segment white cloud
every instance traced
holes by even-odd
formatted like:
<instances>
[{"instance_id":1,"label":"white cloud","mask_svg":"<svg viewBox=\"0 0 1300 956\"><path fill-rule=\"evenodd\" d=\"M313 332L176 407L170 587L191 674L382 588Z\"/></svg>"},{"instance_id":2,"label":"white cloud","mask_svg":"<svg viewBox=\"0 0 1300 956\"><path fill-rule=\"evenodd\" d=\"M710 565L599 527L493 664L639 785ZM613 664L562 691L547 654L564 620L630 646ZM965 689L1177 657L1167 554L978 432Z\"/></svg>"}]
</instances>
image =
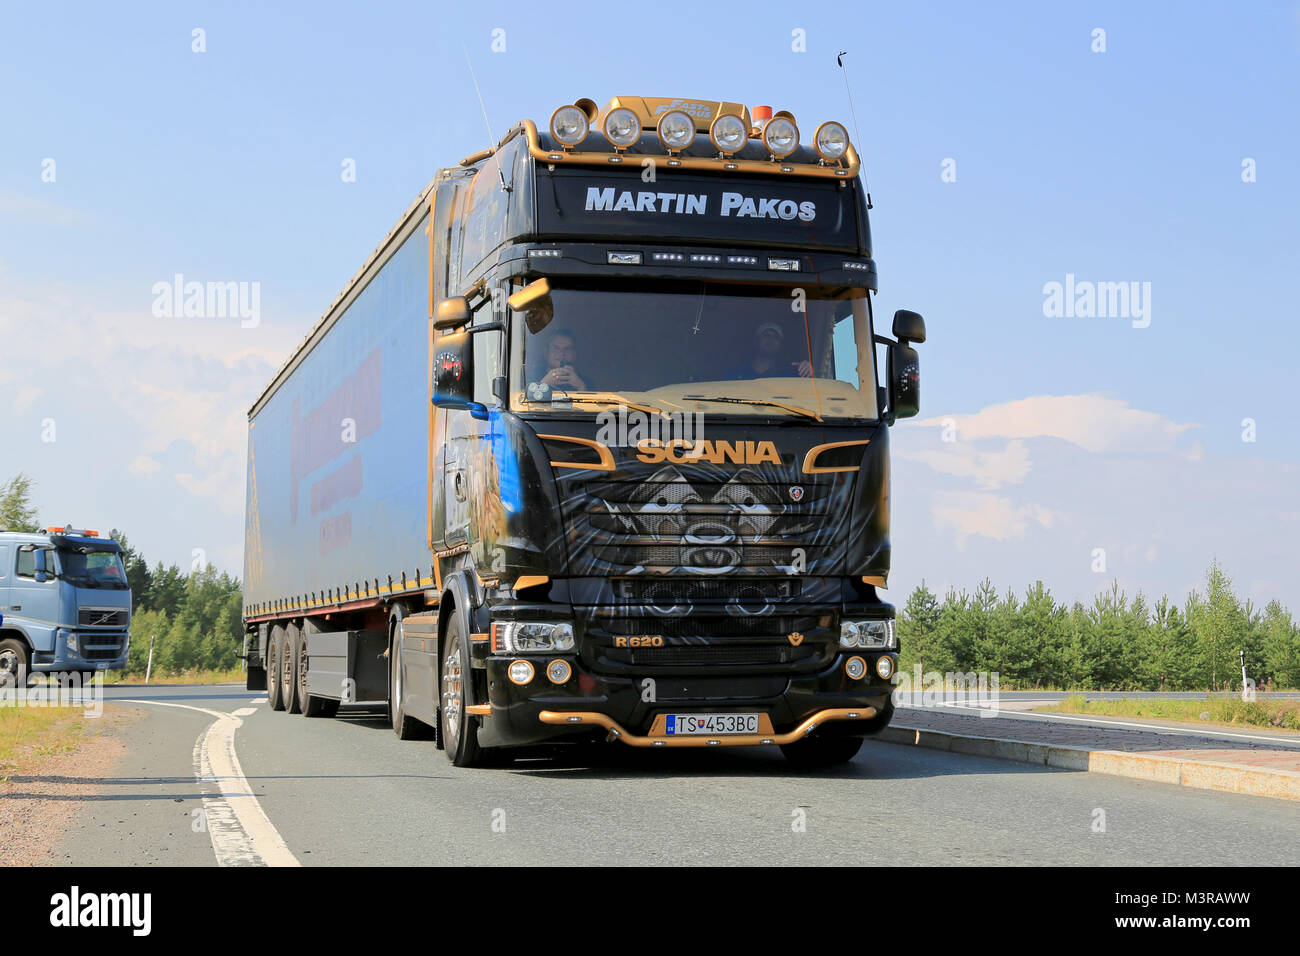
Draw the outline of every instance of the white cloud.
<instances>
[{"instance_id":1,"label":"white cloud","mask_svg":"<svg viewBox=\"0 0 1300 956\"><path fill-rule=\"evenodd\" d=\"M957 439L964 442L988 438L1024 439L1043 437L1059 438L1092 452L1156 452L1173 450L1179 437L1199 424L1177 423L1157 413L1134 409L1129 403L1105 394L1083 394L1059 396L1039 395L987 407L972 415L931 418L918 421L916 425L942 428L951 421L955 422Z\"/></svg>"}]
</instances>

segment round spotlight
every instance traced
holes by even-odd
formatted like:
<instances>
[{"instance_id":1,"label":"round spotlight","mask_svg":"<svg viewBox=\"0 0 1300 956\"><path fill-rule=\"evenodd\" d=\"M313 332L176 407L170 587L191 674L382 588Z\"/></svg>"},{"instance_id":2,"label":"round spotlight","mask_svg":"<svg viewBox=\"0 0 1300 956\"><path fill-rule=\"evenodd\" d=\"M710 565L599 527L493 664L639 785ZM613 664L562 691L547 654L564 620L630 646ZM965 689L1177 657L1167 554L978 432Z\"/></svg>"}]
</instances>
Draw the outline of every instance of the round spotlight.
<instances>
[{"instance_id":1,"label":"round spotlight","mask_svg":"<svg viewBox=\"0 0 1300 956\"><path fill-rule=\"evenodd\" d=\"M577 106L562 106L553 113L550 122L550 131L555 140L565 147L572 148L583 142L589 133L589 121L587 115Z\"/></svg>"},{"instance_id":2,"label":"round spotlight","mask_svg":"<svg viewBox=\"0 0 1300 956\"><path fill-rule=\"evenodd\" d=\"M829 162L838 161L846 152L849 141L847 132L844 126L836 122L826 122L817 128L814 139L815 149L820 157Z\"/></svg>"},{"instance_id":3,"label":"round spotlight","mask_svg":"<svg viewBox=\"0 0 1300 956\"><path fill-rule=\"evenodd\" d=\"M867 665L865 659L859 656L852 656L845 663L845 671L847 676L853 680L860 680L867 672Z\"/></svg>"},{"instance_id":4,"label":"round spotlight","mask_svg":"<svg viewBox=\"0 0 1300 956\"><path fill-rule=\"evenodd\" d=\"M690 146L694 140L696 133L694 121L688 114L678 109L667 113L660 119L657 128L657 135L664 148L671 152L680 152Z\"/></svg>"},{"instance_id":5,"label":"round spotlight","mask_svg":"<svg viewBox=\"0 0 1300 956\"><path fill-rule=\"evenodd\" d=\"M635 144L639 139L641 132L641 124L637 116L632 110L620 107L611 111L606 115L603 126L605 136L615 147L626 148Z\"/></svg>"},{"instance_id":6,"label":"round spotlight","mask_svg":"<svg viewBox=\"0 0 1300 956\"><path fill-rule=\"evenodd\" d=\"M724 114L715 119L710 128L710 139L714 146L722 153L729 156L743 148L748 140L748 131L742 118L733 114Z\"/></svg>"},{"instance_id":7,"label":"round spotlight","mask_svg":"<svg viewBox=\"0 0 1300 956\"><path fill-rule=\"evenodd\" d=\"M876 672L881 679L888 679L894 674L894 662L891 656L883 655L877 659L875 667Z\"/></svg>"},{"instance_id":8,"label":"round spotlight","mask_svg":"<svg viewBox=\"0 0 1300 956\"><path fill-rule=\"evenodd\" d=\"M535 673L533 666L530 662L523 660L516 660L509 665L508 674L509 679L514 683L518 685L526 685L532 681Z\"/></svg>"},{"instance_id":9,"label":"round spotlight","mask_svg":"<svg viewBox=\"0 0 1300 956\"><path fill-rule=\"evenodd\" d=\"M799 131L792 119L787 116L778 116L768 122L764 128L762 136L765 146L772 155L779 159L787 157L797 149L799 144Z\"/></svg>"},{"instance_id":10,"label":"round spotlight","mask_svg":"<svg viewBox=\"0 0 1300 956\"><path fill-rule=\"evenodd\" d=\"M566 661L557 659L552 661L548 664L546 673L549 680L554 684L563 684L567 682L571 676L572 672L572 668Z\"/></svg>"}]
</instances>

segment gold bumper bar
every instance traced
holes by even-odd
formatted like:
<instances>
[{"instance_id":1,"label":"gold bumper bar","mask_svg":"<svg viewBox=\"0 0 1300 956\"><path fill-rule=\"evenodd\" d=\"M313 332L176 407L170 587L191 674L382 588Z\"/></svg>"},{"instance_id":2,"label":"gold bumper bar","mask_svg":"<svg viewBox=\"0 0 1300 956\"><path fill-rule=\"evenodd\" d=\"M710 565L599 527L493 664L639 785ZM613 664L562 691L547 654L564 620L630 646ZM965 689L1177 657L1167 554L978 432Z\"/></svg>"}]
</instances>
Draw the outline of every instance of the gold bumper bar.
<instances>
[{"instance_id":1,"label":"gold bumper bar","mask_svg":"<svg viewBox=\"0 0 1300 956\"><path fill-rule=\"evenodd\" d=\"M545 723L555 725L597 725L609 731L609 738L636 747L687 747L781 745L792 743L805 737L823 723L840 720L866 720L875 717L877 712L873 706L854 709L828 709L820 711L807 718L793 730L783 734L767 733L749 734L681 736L651 735L643 736L632 734L606 715L594 712L564 712L542 711L538 718ZM662 726L663 717L656 719L654 729Z\"/></svg>"}]
</instances>

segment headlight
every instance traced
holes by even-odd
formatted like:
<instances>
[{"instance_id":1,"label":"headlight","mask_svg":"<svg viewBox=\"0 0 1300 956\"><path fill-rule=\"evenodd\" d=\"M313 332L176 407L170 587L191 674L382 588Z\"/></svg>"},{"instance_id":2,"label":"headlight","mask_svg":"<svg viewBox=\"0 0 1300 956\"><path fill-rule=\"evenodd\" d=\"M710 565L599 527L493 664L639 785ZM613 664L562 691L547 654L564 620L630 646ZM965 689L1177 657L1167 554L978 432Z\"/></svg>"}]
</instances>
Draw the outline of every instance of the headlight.
<instances>
[{"instance_id":1,"label":"headlight","mask_svg":"<svg viewBox=\"0 0 1300 956\"><path fill-rule=\"evenodd\" d=\"M710 138L714 146L722 153L728 155L735 153L745 146L748 140L748 131L741 117L731 114L725 114L715 119L710 129Z\"/></svg>"},{"instance_id":2,"label":"headlight","mask_svg":"<svg viewBox=\"0 0 1300 956\"><path fill-rule=\"evenodd\" d=\"M764 144L771 154L779 159L783 159L795 151L799 144L799 133L797 127L793 121L786 117L778 117L769 121L763 131L763 140Z\"/></svg>"},{"instance_id":3,"label":"headlight","mask_svg":"<svg viewBox=\"0 0 1300 956\"><path fill-rule=\"evenodd\" d=\"M674 110L664 115L660 120L657 127L657 135L662 145L668 150L675 152L679 152L689 147L694 140L696 134L695 125L693 119L685 113L679 110Z\"/></svg>"},{"instance_id":4,"label":"headlight","mask_svg":"<svg viewBox=\"0 0 1300 956\"><path fill-rule=\"evenodd\" d=\"M880 649L893 649L897 647L895 631L895 623L893 619L841 623L840 645L845 648Z\"/></svg>"},{"instance_id":5,"label":"headlight","mask_svg":"<svg viewBox=\"0 0 1300 956\"><path fill-rule=\"evenodd\" d=\"M80 656L79 648L78 635L74 633L70 633L66 639L66 649L69 654Z\"/></svg>"},{"instance_id":6,"label":"headlight","mask_svg":"<svg viewBox=\"0 0 1300 956\"><path fill-rule=\"evenodd\" d=\"M571 105L558 108L552 115L550 123L551 134L562 146L573 147L578 145L587 137L589 130L589 123L587 115L576 106Z\"/></svg>"},{"instance_id":7,"label":"headlight","mask_svg":"<svg viewBox=\"0 0 1300 956\"><path fill-rule=\"evenodd\" d=\"M570 623L497 622L492 625L491 633L492 637L491 644L494 653L545 653L571 651L575 645L574 631Z\"/></svg>"},{"instance_id":8,"label":"headlight","mask_svg":"<svg viewBox=\"0 0 1300 956\"><path fill-rule=\"evenodd\" d=\"M604 132L607 139L615 146L621 148L626 148L635 144L639 139L641 132L641 125L639 119L632 110L620 107L609 112L604 121Z\"/></svg>"},{"instance_id":9,"label":"headlight","mask_svg":"<svg viewBox=\"0 0 1300 956\"><path fill-rule=\"evenodd\" d=\"M819 126L815 133L814 142L815 148L820 157L828 161L837 161L845 154L849 142L846 129L840 124L835 122L827 122Z\"/></svg>"}]
</instances>

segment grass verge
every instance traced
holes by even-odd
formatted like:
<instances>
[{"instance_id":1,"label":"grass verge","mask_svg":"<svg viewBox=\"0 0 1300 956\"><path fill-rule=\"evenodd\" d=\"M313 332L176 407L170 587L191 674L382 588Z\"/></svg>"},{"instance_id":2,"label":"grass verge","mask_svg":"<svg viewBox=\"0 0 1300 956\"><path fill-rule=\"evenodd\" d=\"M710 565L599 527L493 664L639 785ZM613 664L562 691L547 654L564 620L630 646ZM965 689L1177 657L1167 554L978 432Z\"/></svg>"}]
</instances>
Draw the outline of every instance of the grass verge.
<instances>
[{"instance_id":1,"label":"grass verge","mask_svg":"<svg viewBox=\"0 0 1300 956\"><path fill-rule=\"evenodd\" d=\"M1074 695L1054 704L1033 708L1039 712L1054 712L1087 715L1147 718L1232 726L1251 726L1300 730L1300 700L1266 700L1244 701L1233 698L1176 699L1170 698L1090 700L1081 695Z\"/></svg>"},{"instance_id":2,"label":"grass verge","mask_svg":"<svg viewBox=\"0 0 1300 956\"><path fill-rule=\"evenodd\" d=\"M26 762L31 758L75 751L84 729L84 711L77 707L4 706L0 708L0 781L6 781L9 776L22 770Z\"/></svg>"}]
</instances>

